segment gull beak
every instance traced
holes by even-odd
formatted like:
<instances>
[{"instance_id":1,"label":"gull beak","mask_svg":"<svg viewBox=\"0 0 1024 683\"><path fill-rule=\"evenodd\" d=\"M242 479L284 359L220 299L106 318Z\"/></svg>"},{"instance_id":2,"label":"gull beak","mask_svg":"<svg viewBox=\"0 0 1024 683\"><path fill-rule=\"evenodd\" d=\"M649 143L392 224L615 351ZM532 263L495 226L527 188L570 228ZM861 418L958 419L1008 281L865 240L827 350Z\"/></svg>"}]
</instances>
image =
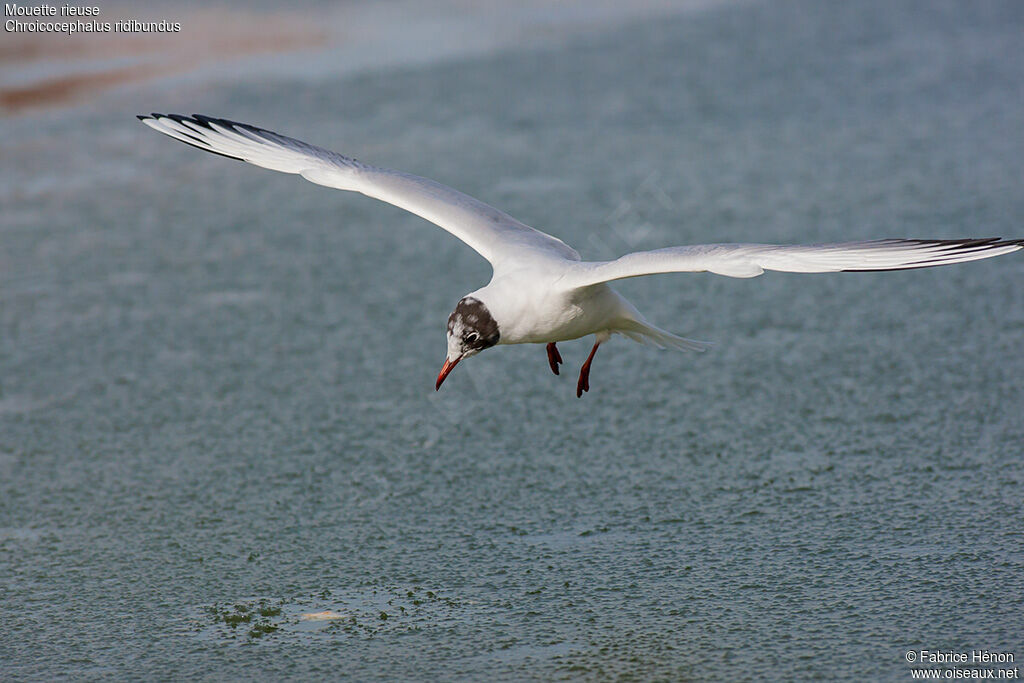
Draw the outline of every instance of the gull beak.
<instances>
[{"instance_id":1,"label":"gull beak","mask_svg":"<svg viewBox=\"0 0 1024 683\"><path fill-rule=\"evenodd\" d=\"M436 381L435 390L439 390L443 382L459 362L461 360L461 356L453 361L446 358Z\"/></svg>"}]
</instances>

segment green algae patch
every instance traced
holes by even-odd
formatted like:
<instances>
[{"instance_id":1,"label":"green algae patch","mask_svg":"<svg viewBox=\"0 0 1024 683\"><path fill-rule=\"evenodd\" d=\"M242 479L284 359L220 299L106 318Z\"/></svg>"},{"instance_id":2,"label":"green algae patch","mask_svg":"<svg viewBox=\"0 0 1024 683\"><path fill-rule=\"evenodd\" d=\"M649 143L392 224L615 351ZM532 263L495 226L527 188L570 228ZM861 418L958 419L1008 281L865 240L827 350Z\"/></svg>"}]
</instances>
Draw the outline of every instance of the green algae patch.
<instances>
[{"instance_id":1,"label":"green algae patch","mask_svg":"<svg viewBox=\"0 0 1024 683\"><path fill-rule=\"evenodd\" d=\"M206 617L197 629L213 639L249 643L260 640L302 637L346 639L382 637L447 626L467 619L467 612L474 612L472 604L435 590L429 590L416 586L399 586L375 583L358 587L335 590L324 589L288 600L246 599L218 603L202 608Z\"/></svg>"},{"instance_id":2,"label":"green algae patch","mask_svg":"<svg viewBox=\"0 0 1024 683\"><path fill-rule=\"evenodd\" d=\"M223 626L225 634L234 637L239 637L243 634L249 638L261 638L280 629L283 614L280 604L273 604L264 599L262 600L237 602L225 605L216 604L209 606L204 610L212 617L214 626ZM240 624L248 626L247 630L239 629Z\"/></svg>"}]
</instances>

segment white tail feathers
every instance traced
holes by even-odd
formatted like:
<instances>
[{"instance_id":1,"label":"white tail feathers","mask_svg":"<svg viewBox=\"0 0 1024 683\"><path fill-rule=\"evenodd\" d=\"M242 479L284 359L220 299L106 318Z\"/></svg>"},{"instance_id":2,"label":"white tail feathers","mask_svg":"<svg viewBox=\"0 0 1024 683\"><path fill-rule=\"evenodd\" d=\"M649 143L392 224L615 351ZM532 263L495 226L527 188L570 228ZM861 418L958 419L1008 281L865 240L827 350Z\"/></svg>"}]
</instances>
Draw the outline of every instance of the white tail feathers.
<instances>
[{"instance_id":1,"label":"white tail feathers","mask_svg":"<svg viewBox=\"0 0 1024 683\"><path fill-rule=\"evenodd\" d=\"M712 342L693 340L681 337L641 321L633 320L624 323L622 327L616 328L614 332L621 334L641 344L650 345L663 349L667 348L686 351L703 352L713 346Z\"/></svg>"}]
</instances>

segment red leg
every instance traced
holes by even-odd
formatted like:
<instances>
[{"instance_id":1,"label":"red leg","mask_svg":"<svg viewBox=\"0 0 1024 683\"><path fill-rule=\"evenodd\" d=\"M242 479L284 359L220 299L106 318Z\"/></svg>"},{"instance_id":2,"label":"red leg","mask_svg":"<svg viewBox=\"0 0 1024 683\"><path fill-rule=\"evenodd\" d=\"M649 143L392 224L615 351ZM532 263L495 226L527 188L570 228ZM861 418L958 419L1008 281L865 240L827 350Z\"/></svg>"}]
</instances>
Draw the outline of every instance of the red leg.
<instances>
[{"instance_id":1,"label":"red leg","mask_svg":"<svg viewBox=\"0 0 1024 683\"><path fill-rule=\"evenodd\" d=\"M547 344L546 350L550 367L552 371L555 375L559 375L559 364L564 362L563 361L554 341Z\"/></svg>"},{"instance_id":2,"label":"red leg","mask_svg":"<svg viewBox=\"0 0 1024 683\"><path fill-rule=\"evenodd\" d=\"M601 341L596 341L591 351L581 369L577 387L577 398L581 397L583 393L589 391L589 374L592 361Z\"/></svg>"}]
</instances>

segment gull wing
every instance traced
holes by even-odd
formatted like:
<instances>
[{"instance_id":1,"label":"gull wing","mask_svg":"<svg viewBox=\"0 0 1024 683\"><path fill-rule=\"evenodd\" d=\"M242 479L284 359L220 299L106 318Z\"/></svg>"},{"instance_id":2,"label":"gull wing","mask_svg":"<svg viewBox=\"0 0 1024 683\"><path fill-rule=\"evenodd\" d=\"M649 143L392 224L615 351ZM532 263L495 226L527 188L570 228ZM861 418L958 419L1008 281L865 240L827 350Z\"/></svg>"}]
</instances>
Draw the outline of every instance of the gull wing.
<instances>
[{"instance_id":1,"label":"gull wing","mask_svg":"<svg viewBox=\"0 0 1024 683\"><path fill-rule=\"evenodd\" d=\"M199 115L165 115L156 113L138 117L143 123L159 132L203 150L273 170L300 175L314 183L342 190L355 191L397 206L428 220L454 235L480 254L497 269L504 263L547 256L574 261L580 259L578 253L560 240L528 226L482 202L437 182L410 174L371 166L344 155L266 130L241 123Z\"/></svg>"},{"instance_id":2,"label":"gull wing","mask_svg":"<svg viewBox=\"0 0 1024 683\"><path fill-rule=\"evenodd\" d=\"M573 289L625 278L671 272L710 272L731 277L748 278L760 275L767 270L802 273L899 270L932 267L983 259L1024 249L1024 240L1003 240L999 238L941 240L890 239L856 242L804 245L718 244L672 247L649 251L631 253L613 261L572 263L563 283Z\"/></svg>"}]
</instances>

